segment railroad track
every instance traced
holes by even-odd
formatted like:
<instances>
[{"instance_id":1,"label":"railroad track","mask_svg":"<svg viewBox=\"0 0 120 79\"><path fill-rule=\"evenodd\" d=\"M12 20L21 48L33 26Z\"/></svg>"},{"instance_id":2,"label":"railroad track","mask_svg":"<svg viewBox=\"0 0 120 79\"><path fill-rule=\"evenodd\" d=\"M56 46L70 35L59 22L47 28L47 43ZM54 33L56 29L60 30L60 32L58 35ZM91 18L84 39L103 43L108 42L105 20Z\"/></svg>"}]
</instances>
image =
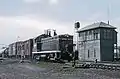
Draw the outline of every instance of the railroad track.
<instances>
[{"instance_id":1,"label":"railroad track","mask_svg":"<svg viewBox=\"0 0 120 79\"><path fill-rule=\"evenodd\" d=\"M115 70L120 70L120 66L118 65L106 64L90 64L82 63L84 64L79 64L75 67L78 68L91 68L102 69Z\"/></svg>"}]
</instances>

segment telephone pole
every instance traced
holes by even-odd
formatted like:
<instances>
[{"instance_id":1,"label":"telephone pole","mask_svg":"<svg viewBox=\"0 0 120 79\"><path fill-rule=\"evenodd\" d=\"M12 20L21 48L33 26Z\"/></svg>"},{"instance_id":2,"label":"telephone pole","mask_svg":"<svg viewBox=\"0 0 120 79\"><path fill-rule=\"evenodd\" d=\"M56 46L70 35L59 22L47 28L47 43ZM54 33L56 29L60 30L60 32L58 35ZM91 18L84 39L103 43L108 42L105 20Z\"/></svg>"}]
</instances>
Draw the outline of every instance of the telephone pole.
<instances>
[{"instance_id":1,"label":"telephone pole","mask_svg":"<svg viewBox=\"0 0 120 79\"><path fill-rule=\"evenodd\" d=\"M76 61L75 56L76 58L76 53L78 53L78 30L80 27L80 23L78 22L76 22L74 26L74 35L75 39L74 37L75 41L75 46L73 56L73 65L71 66L75 67L76 63L75 59Z\"/></svg>"}]
</instances>

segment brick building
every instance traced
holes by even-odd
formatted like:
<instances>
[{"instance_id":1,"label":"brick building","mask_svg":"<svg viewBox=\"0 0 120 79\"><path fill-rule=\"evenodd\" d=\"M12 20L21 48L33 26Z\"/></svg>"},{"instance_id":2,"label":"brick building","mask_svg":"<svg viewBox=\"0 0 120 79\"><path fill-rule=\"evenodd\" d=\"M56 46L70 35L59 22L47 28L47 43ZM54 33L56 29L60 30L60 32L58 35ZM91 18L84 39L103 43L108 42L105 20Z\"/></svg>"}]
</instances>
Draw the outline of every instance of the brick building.
<instances>
[{"instance_id":1,"label":"brick building","mask_svg":"<svg viewBox=\"0 0 120 79\"><path fill-rule=\"evenodd\" d=\"M78 32L79 34L78 43L79 59L85 61L95 61L97 59L99 61L113 61L114 59L115 54L114 53L114 47L117 46L117 32L115 31L116 27L113 26L105 23L103 22L97 22L99 23L95 23L91 25L85 26L87 27L81 28Z\"/></svg>"}]
</instances>

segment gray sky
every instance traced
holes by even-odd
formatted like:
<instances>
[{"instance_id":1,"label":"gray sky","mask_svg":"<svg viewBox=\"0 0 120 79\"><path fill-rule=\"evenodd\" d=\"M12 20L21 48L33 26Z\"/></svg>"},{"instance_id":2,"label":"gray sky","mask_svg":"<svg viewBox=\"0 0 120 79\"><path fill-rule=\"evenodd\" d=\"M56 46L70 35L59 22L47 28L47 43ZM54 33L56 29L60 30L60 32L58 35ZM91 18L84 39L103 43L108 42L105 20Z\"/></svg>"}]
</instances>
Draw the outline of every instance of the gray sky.
<instances>
[{"instance_id":1,"label":"gray sky","mask_svg":"<svg viewBox=\"0 0 120 79\"><path fill-rule=\"evenodd\" d=\"M53 28L57 30L58 34L64 34L66 33L73 34L73 29L75 21L80 21L81 23L81 27L83 27L86 25L91 24L95 22L101 22L99 21L107 22L108 18L107 10L108 8L108 3L109 5L110 12L109 16L111 23L111 25L116 26L119 33L120 27L120 9L119 11L120 5L119 6L120 2L119 0L0 0L0 35L1 39L0 40L0 44L9 44L13 42L18 40L17 38L18 36L20 37L19 40L22 40L28 39L36 36L44 32L44 29ZM120 35L118 32L118 36Z\"/></svg>"}]
</instances>

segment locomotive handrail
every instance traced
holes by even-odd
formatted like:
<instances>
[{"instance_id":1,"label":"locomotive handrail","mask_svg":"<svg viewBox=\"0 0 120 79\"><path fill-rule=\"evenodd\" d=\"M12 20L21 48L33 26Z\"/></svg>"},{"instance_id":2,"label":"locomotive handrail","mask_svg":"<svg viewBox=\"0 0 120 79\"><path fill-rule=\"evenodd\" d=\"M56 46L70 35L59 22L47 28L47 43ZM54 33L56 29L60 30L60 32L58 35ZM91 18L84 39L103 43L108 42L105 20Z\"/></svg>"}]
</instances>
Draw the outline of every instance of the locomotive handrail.
<instances>
[{"instance_id":1,"label":"locomotive handrail","mask_svg":"<svg viewBox=\"0 0 120 79\"><path fill-rule=\"evenodd\" d=\"M38 54L38 53L42 54L47 53L60 53L62 51L42 51L40 52L31 52L34 54Z\"/></svg>"}]
</instances>

